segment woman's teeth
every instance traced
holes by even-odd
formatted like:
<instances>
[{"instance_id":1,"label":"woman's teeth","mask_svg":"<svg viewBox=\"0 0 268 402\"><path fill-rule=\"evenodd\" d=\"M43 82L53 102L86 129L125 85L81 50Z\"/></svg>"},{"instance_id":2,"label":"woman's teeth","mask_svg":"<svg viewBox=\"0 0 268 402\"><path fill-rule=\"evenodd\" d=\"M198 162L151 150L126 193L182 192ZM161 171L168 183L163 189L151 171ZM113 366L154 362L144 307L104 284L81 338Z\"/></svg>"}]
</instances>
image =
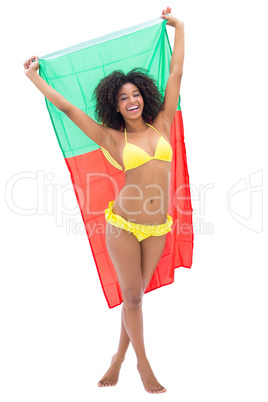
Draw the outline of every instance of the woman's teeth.
<instances>
[{"instance_id":1,"label":"woman's teeth","mask_svg":"<svg viewBox=\"0 0 268 402\"><path fill-rule=\"evenodd\" d=\"M133 112L137 110L138 110L139 107L137 106L131 108L129 108L128 111Z\"/></svg>"}]
</instances>

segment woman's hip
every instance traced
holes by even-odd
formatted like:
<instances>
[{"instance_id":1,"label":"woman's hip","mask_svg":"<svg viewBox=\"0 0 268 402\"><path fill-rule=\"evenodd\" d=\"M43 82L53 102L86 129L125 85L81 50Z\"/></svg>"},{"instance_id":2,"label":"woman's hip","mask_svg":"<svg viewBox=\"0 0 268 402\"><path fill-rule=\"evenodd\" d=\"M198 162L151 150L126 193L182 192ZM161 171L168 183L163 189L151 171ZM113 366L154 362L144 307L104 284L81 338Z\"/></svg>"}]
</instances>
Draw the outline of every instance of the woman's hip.
<instances>
[{"instance_id":1,"label":"woman's hip","mask_svg":"<svg viewBox=\"0 0 268 402\"><path fill-rule=\"evenodd\" d=\"M138 241L141 241L150 236L160 236L165 234L171 231L173 220L171 216L167 213L167 218L166 222L162 224L152 225L148 225L137 223L132 222L125 219L119 215L114 213L112 208L115 201L110 201L108 208L105 209L105 217L106 221L113 225L117 227L125 230L134 234Z\"/></svg>"}]
</instances>

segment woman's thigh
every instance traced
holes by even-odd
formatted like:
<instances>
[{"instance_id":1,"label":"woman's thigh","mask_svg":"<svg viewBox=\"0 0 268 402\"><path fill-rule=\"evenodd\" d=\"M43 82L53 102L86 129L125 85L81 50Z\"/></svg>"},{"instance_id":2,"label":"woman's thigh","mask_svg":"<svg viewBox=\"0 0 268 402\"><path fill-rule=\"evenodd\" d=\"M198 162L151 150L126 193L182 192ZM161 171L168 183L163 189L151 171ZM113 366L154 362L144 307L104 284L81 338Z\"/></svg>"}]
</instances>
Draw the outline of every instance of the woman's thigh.
<instances>
[{"instance_id":1,"label":"woman's thigh","mask_svg":"<svg viewBox=\"0 0 268 402\"><path fill-rule=\"evenodd\" d=\"M151 236L141 241L141 263L143 279L144 292L147 287L156 269L164 250L166 241L166 234L159 236Z\"/></svg>"},{"instance_id":2,"label":"woman's thigh","mask_svg":"<svg viewBox=\"0 0 268 402\"><path fill-rule=\"evenodd\" d=\"M143 280L141 266L141 247L139 242L133 234L123 229L116 227L107 222L106 231L106 243L108 251L116 272L124 300L128 298L134 299L137 298L142 297L143 291Z\"/></svg>"}]
</instances>

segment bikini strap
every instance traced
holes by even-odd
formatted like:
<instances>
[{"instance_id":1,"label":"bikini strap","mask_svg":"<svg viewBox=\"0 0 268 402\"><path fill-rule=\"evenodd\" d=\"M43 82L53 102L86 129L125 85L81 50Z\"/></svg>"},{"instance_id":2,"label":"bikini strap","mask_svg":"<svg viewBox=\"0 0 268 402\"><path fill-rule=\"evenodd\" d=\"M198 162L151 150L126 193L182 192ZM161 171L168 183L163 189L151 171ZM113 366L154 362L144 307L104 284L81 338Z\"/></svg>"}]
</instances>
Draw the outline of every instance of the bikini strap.
<instances>
[{"instance_id":1,"label":"bikini strap","mask_svg":"<svg viewBox=\"0 0 268 402\"><path fill-rule=\"evenodd\" d=\"M161 136L163 135L159 132L158 131L158 130L151 125L147 123L146 124L152 128Z\"/></svg>"},{"instance_id":2,"label":"bikini strap","mask_svg":"<svg viewBox=\"0 0 268 402\"><path fill-rule=\"evenodd\" d=\"M127 138L126 127L125 130L125 141L127 144Z\"/></svg>"}]
</instances>

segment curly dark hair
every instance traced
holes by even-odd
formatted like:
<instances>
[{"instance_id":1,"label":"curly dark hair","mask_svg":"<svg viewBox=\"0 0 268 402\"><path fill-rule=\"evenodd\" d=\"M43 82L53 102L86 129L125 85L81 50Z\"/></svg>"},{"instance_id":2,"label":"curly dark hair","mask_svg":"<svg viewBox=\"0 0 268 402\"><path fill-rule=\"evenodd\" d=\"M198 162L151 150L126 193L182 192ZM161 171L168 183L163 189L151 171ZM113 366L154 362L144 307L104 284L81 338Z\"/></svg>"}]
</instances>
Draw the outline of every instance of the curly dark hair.
<instances>
[{"instance_id":1,"label":"curly dark hair","mask_svg":"<svg viewBox=\"0 0 268 402\"><path fill-rule=\"evenodd\" d=\"M120 89L124 84L129 83L136 85L139 89L144 101L144 106L142 116L145 122L152 123L158 112L163 106L163 102L161 94L153 77L149 75L147 70L137 66L126 74L121 70L115 70L114 72L100 80L100 81L93 93L96 100L95 117L103 124L113 129L120 130L125 127L125 121L121 114L117 112L117 103L118 101L117 96Z\"/></svg>"}]
</instances>

